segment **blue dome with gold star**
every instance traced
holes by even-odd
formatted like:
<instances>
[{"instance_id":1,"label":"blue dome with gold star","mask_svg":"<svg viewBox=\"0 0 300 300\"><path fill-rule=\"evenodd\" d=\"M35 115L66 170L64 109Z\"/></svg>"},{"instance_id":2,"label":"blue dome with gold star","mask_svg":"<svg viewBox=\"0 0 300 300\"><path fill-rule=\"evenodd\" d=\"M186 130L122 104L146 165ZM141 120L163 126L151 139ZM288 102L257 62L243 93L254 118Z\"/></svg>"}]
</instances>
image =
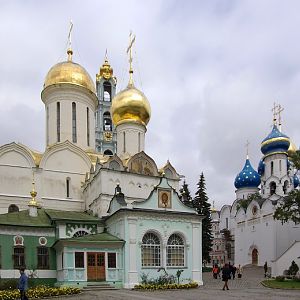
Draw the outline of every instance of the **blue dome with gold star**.
<instances>
[{"instance_id":1,"label":"blue dome with gold star","mask_svg":"<svg viewBox=\"0 0 300 300\"><path fill-rule=\"evenodd\" d=\"M237 189L244 188L254 187L257 188L260 184L261 183L260 176L253 168L251 164L249 159L247 157L244 167L240 173L236 176L234 184Z\"/></svg>"},{"instance_id":2,"label":"blue dome with gold star","mask_svg":"<svg viewBox=\"0 0 300 300\"><path fill-rule=\"evenodd\" d=\"M278 129L276 125L274 125L272 130L270 134L262 141L261 146L261 150L264 155L266 155L278 152L280 153L289 151L288 150L290 145L290 141L289 137L284 134Z\"/></svg>"}]
</instances>

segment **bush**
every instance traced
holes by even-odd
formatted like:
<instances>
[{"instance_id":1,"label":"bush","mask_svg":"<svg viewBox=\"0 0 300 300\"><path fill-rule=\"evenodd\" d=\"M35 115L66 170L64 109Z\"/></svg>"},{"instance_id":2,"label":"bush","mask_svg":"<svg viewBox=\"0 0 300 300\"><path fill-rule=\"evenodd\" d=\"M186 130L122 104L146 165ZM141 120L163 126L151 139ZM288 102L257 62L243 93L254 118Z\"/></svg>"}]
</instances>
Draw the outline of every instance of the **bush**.
<instances>
[{"instance_id":1,"label":"bush","mask_svg":"<svg viewBox=\"0 0 300 300\"><path fill-rule=\"evenodd\" d=\"M79 288L67 287L55 288L43 286L38 286L40 287L32 288L28 289L27 294L28 298L37 298L50 297L64 295L69 295L81 293ZM19 290L15 289L13 290L6 290L0 291L0 300L16 300L20 298L20 295Z\"/></svg>"},{"instance_id":2,"label":"bush","mask_svg":"<svg viewBox=\"0 0 300 300\"><path fill-rule=\"evenodd\" d=\"M142 284L136 285L135 284L134 289L139 290L156 290L175 289L184 289L197 288L198 286L199 285L195 282L190 282L192 283L184 284L178 284L174 283L170 284Z\"/></svg>"},{"instance_id":3,"label":"bush","mask_svg":"<svg viewBox=\"0 0 300 300\"><path fill-rule=\"evenodd\" d=\"M0 290L12 290L17 288L18 283L18 279L0 279Z\"/></svg>"},{"instance_id":4,"label":"bush","mask_svg":"<svg viewBox=\"0 0 300 300\"><path fill-rule=\"evenodd\" d=\"M295 261L292 261L291 266L290 266L288 271L289 275L295 276L299 270L299 268L297 264L296 265Z\"/></svg>"},{"instance_id":5,"label":"bush","mask_svg":"<svg viewBox=\"0 0 300 300\"><path fill-rule=\"evenodd\" d=\"M285 277L283 276L279 276L275 277L275 280L279 282L283 282L285 279Z\"/></svg>"}]
</instances>

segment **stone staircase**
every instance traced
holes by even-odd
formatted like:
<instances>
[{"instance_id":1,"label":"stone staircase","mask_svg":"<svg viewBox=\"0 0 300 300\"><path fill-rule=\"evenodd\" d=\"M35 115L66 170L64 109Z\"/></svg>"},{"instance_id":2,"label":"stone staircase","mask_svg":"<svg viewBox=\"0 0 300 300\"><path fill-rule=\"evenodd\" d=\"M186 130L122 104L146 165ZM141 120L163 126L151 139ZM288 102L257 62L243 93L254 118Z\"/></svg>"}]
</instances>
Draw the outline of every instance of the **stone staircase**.
<instances>
[{"instance_id":1,"label":"stone staircase","mask_svg":"<svg viewBox=\"0 0 300 300\"><path fill-rule=\"evenodd\" d=\"M117 290L119 289L115 287L106 282L88 282L87 286L83 287L83 292L90 291L107 290Z\"/></svg>"}]
</instances>

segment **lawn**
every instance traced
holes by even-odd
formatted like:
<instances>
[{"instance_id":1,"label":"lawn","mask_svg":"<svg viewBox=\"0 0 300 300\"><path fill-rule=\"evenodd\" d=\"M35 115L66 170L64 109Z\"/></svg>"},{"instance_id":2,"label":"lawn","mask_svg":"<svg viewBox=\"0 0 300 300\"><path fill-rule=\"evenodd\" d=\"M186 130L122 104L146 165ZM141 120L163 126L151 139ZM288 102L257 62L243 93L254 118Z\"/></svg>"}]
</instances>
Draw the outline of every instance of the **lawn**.
<instances>
[{"instance_id":1,"label":"lawn","mask_svg":"<svg viewBox=\"0 0 300 300\"><path fill-rule=\"evenodd\" d=\"M288 289L300 289L300 282L298 281L287 279L283 281L282 282L270 279L271 280L266 280L262 281L262 284L267 287L271 288Z\"/></svg>"}]
</instances>

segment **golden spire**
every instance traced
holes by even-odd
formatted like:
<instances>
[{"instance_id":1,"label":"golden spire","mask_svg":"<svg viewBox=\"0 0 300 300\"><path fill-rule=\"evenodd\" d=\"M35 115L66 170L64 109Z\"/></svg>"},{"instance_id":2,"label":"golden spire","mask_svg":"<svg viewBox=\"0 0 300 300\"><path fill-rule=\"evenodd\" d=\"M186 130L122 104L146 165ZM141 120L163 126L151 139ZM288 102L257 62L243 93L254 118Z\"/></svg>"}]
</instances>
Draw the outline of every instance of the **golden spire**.
<instances>
[{"instance_id":1,"label":"golden spire","mask_svg":"<svg viewBox=\"0 0 300 300\"><path fill-rule=\"evenodd\" d=\"M72 45L72 34L73 24L71 19L70 21L70 26L68 36L68 47L67 51L68 57L68 61L72 61L72 57L73 53L72 47L71 43Z\"/></svg>"},{"instance_id":2,"label":"golden spire","mask_svg":"<svg viewBox=\"0 0 300 300\"><path fill-rule=\"evenodd\" d=\"M133 86L133 75L132 60L132 50L133 44L135 41L135 34L132 38L132 32L130 32L129 39L129 45L126 52L129 54L129 81L128 86Z\"/></svg>"},{"instance_id":3,"label":"golden spire","mask_svg":"<svg viewBox=\"0 0 300 300\"><path fill-rule=\"evenodd\" d=\"M32 206L38 206L37 202L35 198L37 194L36 189L35 191L35 186L34 173L31 175L33 175L32 184L32 189L30 193L30 194L32 198L29 202L29 205Z\"/></svg>"}]
</instances>

